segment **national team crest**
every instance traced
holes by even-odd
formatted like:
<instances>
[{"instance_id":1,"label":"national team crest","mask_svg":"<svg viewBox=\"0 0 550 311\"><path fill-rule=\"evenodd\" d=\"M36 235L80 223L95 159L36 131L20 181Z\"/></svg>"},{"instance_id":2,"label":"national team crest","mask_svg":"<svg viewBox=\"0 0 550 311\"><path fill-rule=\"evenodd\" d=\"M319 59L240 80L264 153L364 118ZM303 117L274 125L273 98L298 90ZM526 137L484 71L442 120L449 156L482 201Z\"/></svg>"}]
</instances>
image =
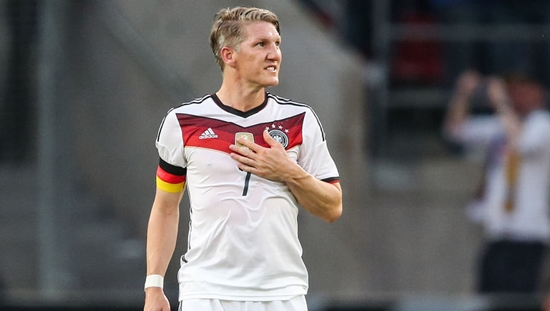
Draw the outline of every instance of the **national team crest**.
<instances>
[{"instance_id":1,"label":"national team crest","mask_svg":"<svg viewBox=\"0 0 550 311\"><path fill-rule=\"evenodd\" d=\"M287 147L289 143L289 139L287 135L283 131L275 129L276 130L271 130L269 131L269 135L275 139L277 141L282 144L285 148Z\"/></svg>"},{"instance_id":2,"label":"national team crest","mask_svg":"<svg viewBox=\"0 0 550 311\"><path fill-rule=\"evenodd\" d=\"M248 140L252 142L254 142L254 137L252 133L244 132L239 132L235 134L235 144L241 147L245 147L245 146L237 142L237 138L242 138Z\"/></svg>"},{"instance_id":3,"label":"national team crest","mask_svg":"<svg viewBox=\"0 0 550 311\"><path fill-rule=\"evenodd\" d=\"M279 125L278 127L274 124L272 124L271 127L267 127L266 130L268 130L269 135L284 146L285 150L288 147L289 143L289 139L287 133L288 133L288 129L283 130L283 126Z\"/></svg>"}]
</instances>

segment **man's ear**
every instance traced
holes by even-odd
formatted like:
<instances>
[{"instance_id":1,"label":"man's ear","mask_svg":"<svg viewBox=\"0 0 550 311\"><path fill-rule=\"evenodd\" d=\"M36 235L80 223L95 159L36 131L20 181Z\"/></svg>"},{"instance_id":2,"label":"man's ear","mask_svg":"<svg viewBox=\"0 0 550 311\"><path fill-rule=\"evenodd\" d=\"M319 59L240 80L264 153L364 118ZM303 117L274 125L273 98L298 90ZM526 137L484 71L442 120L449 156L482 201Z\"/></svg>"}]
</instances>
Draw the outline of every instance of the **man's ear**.
<instances>
[{"instance_id":1,"label":"man's ear","mask_svg":"<svg viewBox=\"0 0 550 311\"><path fill-rule=\"evenodd\" d=\"M223 47L221 50L221 56L222 60L225 64L226 65L230 67L235 67L236 63L236 57L235 59L236 54L234 49L229 47Z\"/></svg>"}]
</instances>

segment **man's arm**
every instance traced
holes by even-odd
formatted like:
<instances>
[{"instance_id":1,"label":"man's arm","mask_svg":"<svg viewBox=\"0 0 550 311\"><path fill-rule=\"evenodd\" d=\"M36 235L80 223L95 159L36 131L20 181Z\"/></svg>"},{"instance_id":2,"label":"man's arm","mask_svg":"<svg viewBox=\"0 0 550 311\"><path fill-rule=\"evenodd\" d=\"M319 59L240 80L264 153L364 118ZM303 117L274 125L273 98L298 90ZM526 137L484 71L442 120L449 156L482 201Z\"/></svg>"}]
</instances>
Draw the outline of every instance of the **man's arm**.
<instances>
[{"instance_id":1,"label":"man's arm","mask_svg":"<svg viewBox=\"0 0 550 311\"><path fill-rule=\"evenodd\" d=\"M446 133L452 136L455 136L458 129L464 121L469 116L470 110L470 101L475 89L477 88L480 82L480 77L478 73L473 71L465 71L458 79L452 96L449 102L449 106L447 112L443 125Z\"/></svg>"},{"instance_id":2,"label":"man's arm","mask_svg":"<svg viewBox=\"0 0 550 311\"><path fill-rule=\"evenodd\" d=\"M301 205L312 214L321 218L328 222L334 222L339 218L342 212L342 190L339 183L331 184L317 179L309 174L289 158L283 146L269 135L268 131L264 131L263 136L270 148L265 148L245 139L238 139L237 143L244 145L246 147L241 147L231 144L230 149L235 152L230 156L237 161L239 168L245 171L270 180L284 182L289 188Z\"/></svg>"},{"instance_id":3,"label":"man's arm","mask_svg":"<svg viewBox=\"0 0 550 311\"><path fill-rule=\"evenodd\" d=\"M164 277L175 248L178 230L179 216L179 205L183 194L183 190L176 193L171 193L157 188L156 193L149 220L147 234L146 256L147 268L147 275L160 275ZM161 287L150 287L145 290L146 297L144 311L170 311L170 305Z\"/></svg>"},{"instance_id":4,"label":"man's arm","mask_svg":"<svg viewBox=\"0 0 550 311\"><path fill-rule=\"evenodd\" d=\"M519 117L513 109L511 100L508 95L504 82L500 79L496 78L490 78L488 86L488 93L490 102L495 112L499 117L503 125L508 140L512 148L516 149L519 137L520 137L522 129L522 123Z\"/></svg>"},{"instance_id":5,"label":"man's arm","mask_svg":"<svg viewBox=\"0 0 550 311\"><path fill-rule=\"evenodd\" d=\"M293 163L296 166L303 172L299 172L294 176L290 176L285 182L300 204L312 214L321 218L330 223L335 221L341 216L343 208L342 205L342 191L340 183L333 183L333 184L321 181L304 171L298 165Z\"/></svg>"}]
</instances>

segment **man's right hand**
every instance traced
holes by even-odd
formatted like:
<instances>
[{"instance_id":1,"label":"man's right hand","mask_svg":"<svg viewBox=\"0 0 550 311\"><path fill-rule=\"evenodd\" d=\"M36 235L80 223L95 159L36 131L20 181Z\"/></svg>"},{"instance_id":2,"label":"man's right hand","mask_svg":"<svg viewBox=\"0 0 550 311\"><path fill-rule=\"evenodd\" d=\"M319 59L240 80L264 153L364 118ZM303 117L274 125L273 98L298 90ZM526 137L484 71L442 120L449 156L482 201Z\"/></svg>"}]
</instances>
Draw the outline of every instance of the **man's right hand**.
<instances>
[{"instance_id":1,"label":"man's right hand","mask_svg":"<svg viewBox=\"0 0 550 311\"><path fill-rule=\"evenodd\" d=\"M457 95L469 99L473 93L476 88L477 88L481 81L481 77L478 73L474 71L468 70L461 74L457 82L456 89Z\"/></svg>"},{"instance_id":2,"label":"man's right hand","mask_svg":"<svg viewBox=\"0 0 550 311\"><path fill-rule=\"evenodd\" d=\"M161 287L150 287L145 290L145 298L144 311L170 311L170 305L168 300L163 291Z\"/></svg>"}]
</instances>

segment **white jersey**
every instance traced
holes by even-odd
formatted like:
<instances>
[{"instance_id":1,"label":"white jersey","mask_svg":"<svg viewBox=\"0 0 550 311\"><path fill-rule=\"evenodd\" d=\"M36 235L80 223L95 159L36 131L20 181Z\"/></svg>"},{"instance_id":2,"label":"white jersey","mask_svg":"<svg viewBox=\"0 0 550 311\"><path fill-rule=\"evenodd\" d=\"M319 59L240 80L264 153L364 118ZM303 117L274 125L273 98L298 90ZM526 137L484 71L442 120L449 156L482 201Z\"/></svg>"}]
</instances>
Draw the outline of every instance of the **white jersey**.
<instances>
[{"instance_id":1,"label":"white jersey","mask_svg":"<svg viewBox=\"0 0 550 311\"><path fill-rule=\"evenodd\" d=\"M317 117L310 107L266 93L266 99L262 105L250 111L242 112L222 104L216 95L209 95L184 104L169 111L160 128L156 143L163 166L184 172L190 201L190 221L188 250L181 260L181 267L178 273L180 300L194 298L211 298L229 300L247 300L262 301L286 299L307 293L308 283L308 274L301 257L302 250L298 237L297 218L299 207L295 197L284 183L271 181L239 170L236 160L231 159L229 145L234 144L236 136L246 137L263 146L268 147L262 136L264 130L284 145L290 158L317 179L329 182L339 182L338 171L328 151L323 130Z\"/></svg>"},{"instance_id":2,"label":"white jersey","mask_svg":"<svg viewBox=\"0 0 550 311\"><path fill-rule=\"evenodd\" d=\"M506 176L507 146L504 136L504 128L498 116L473 117L466 120L462 125L456 135L461 141L472 146L491 146L492 150L486 175L486 188L482 203L484 207L483 221L488 238L496 240L501 239L508 239L522 241L535 241L550 242L550 114L546 111L533 111L524 119L521 134L518 139L518 148L521 158L518 179L514 193L515 209L511 212L506 212L503 207L508 196L508 188Z\"/></svg>"}]
</instances>

